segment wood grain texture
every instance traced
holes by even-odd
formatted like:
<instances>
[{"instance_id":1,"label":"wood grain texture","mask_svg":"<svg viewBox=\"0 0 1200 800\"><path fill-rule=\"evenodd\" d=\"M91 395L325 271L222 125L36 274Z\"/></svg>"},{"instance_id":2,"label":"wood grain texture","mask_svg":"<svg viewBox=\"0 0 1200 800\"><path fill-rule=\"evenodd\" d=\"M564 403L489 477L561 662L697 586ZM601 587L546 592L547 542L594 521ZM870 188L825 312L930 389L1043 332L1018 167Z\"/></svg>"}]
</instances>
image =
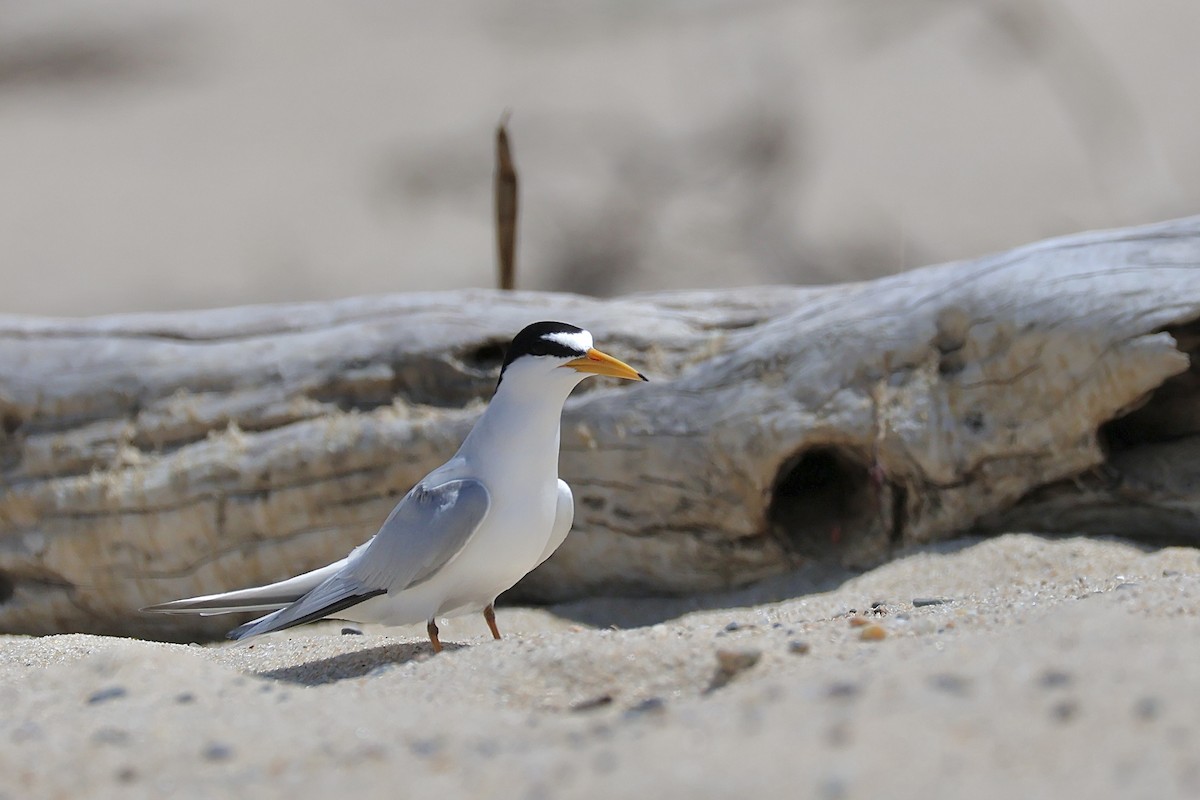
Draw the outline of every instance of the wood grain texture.
<instances>
[{"instance_id":1,"label":"wood grain texture","mask_svg":"<svg viewBox=\"0 0 1200 800\"><path fill-rule=\"evenodd\" d=\"M1197 376L1189 360L1200 338L1200 217L1141 228L1068 237L978 260L922 269L868 283L814 288L776 287L636 296L604 301L566 295L478 291L357 298L333 302L62 320L0 316L0 631L39 633L72 630L180 638L215 635L232 626L233 618L182 619L137 614L137 607L162 600L278 579L334 560L371 535L403 492L453 452L489 397L508 338L530 320L561 319L589 327L602 347L641 368L653 383L633 386L590 380L569 402L563 418L561 472L576 491L576 529L559 552L514 591L525 598L556 601L597 592L684 592L736 585L785 570L803 558L835 558L851 565L877 562L900 546L976 530L1031 529L1109 533L1200 542L1195 450Z\"/></svg>"}]
</instances>

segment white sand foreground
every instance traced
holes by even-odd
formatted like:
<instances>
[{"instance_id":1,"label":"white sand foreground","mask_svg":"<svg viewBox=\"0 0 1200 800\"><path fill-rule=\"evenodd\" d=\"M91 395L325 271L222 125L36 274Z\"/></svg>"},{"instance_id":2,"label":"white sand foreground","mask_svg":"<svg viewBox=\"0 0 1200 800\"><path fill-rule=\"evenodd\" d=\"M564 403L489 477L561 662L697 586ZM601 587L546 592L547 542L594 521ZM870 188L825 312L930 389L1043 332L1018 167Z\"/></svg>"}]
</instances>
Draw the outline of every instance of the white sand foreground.
<instances>
[{"instance_id":1,"label":"white sand foreground","mask_svg":"<svg viewBox=\"0 0 1200 800\"><path fill-rule=\"evenodd\" d=\"M0 798L81 797L631 797L662 798L1197 797L1200 789L1200 551L1178 548L1147 551L1124 542L1011 535L921 549L863 575L824 577L826 591L768 604L760 601L786 584L703 600L594 601L548 610L500 609L504 641L491 642L481 618L450 621L443 630L447 651L432 657L420 627L344 636L336 622L238 645L186 646L90 636L0 637Z\"/></svg>"}]
</instances>

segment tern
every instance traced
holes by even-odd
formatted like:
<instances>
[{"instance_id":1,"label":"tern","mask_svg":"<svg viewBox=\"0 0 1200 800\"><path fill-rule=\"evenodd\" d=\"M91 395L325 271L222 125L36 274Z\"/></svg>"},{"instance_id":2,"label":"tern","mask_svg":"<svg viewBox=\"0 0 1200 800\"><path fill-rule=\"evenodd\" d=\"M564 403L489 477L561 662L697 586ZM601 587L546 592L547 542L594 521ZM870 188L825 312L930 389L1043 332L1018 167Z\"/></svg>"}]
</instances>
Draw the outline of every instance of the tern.
<instances>
[{"instance_id":1,"label":"tern","mask_svg":"<svg viewBox=\"0 0 1200 800\"><path fill-rule=\"evenodd\" d=\"M573 522L574 505L570 486L558 477L560 418L567 397L580 382L593 374L643 382L648 379L625 363L596 349L590 332L567 323L543 321L525 327L511 341L493 397L455 455L416 484L396 506L374 537L335 563L286 580L262 586L168 602L142 609L151 612L209 615L248 611L272 612L229 631L230 639L243 639L326 618L391 625L425 622L434 653L442 650L435 619L482 611L494 639L501 639L494 612L495 599L549 557L565 540Z\"/></svg>"}]
</instances>

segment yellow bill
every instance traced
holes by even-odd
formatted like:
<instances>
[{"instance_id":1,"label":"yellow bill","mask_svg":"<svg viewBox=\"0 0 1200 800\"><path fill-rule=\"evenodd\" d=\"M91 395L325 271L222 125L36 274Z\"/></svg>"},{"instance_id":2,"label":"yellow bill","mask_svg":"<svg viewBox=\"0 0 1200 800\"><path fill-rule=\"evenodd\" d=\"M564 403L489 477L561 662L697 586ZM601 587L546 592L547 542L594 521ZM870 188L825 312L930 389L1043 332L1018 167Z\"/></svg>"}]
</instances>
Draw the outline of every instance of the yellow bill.
<instances>
[{"instance_id":1,"label":"yellow bill","mask_svg":"<svg viewBox=\"0 0 1200 800\"><path fill-rule=\"evenodd\" d=\"M581 372L625 379L647 381L646 377L625 363L592 347L588 350L587 355L569 362L563 365Z\"/></svg>"}]
</instances>

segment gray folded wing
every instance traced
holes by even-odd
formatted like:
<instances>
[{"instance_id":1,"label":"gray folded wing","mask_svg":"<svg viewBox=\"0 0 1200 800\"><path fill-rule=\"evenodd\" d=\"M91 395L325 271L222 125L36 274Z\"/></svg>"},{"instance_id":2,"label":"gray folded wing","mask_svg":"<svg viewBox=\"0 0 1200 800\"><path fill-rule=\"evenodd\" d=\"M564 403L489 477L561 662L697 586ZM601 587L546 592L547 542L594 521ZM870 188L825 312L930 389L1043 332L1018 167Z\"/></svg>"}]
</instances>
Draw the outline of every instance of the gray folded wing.
<instances>
[{"instance_id":1,"label":"gray folded wing","mask_svg":"<svg viewBox=\"0 0 1200 800\"><path fill-rule=\"evenodd\" d=\"M240 639L324 618L383 593L398 592L427 580L456 556L479 527L490 508L490 497L482 482L472 479L450 481L431 487L420 483L399 503L372 540L349 557L344 567L287 607L230 631L229 638Z\"/></svg>"}]
</instances>

